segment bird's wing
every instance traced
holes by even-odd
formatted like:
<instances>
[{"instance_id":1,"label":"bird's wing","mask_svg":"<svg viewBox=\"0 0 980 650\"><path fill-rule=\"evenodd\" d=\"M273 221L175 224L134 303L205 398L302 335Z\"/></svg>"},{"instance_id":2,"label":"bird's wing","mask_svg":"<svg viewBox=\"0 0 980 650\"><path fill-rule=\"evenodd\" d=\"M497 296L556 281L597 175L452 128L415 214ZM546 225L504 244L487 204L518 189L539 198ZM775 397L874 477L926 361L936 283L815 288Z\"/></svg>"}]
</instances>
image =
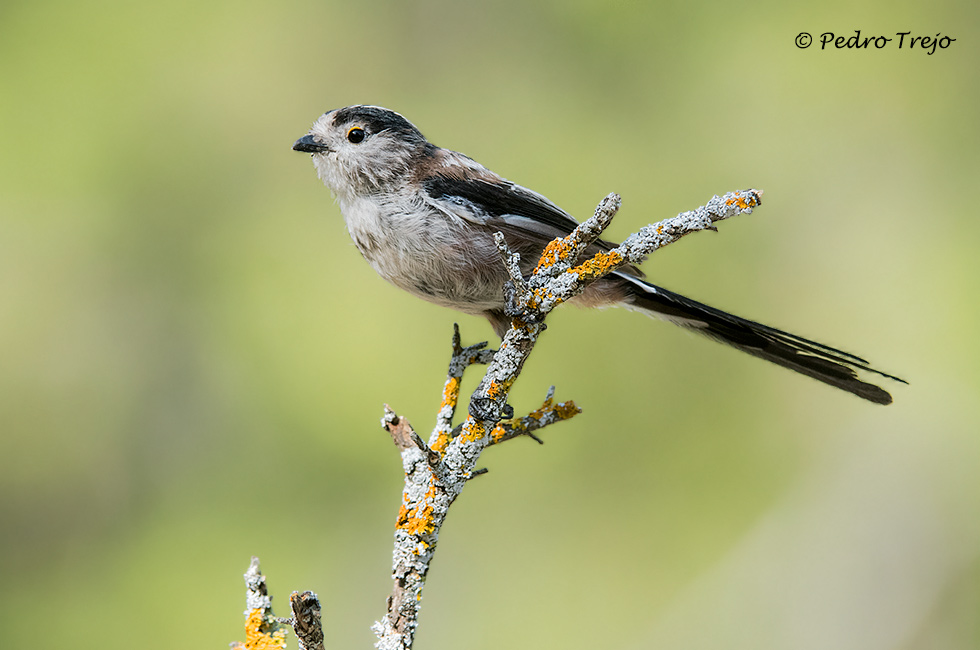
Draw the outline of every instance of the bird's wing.
<instances>
[{"instance_id":1,"label":"bird's wing","mask_svg":"<svg viewBox=\"0 0 980 650\"><path fill-rule=\"evenodd\" d=\"M577 221L546 198L532 191L498 177L493 176L461 178L455 176L437 174L426 180L423 185L428 195L432 200L466 220L483 225L491 225L502 222L513 224L551 239L568 234L578 225Z\"/></svg>"},{"instance_id":2,"label":"bird's wing","mask_svg":"<svg viewBox=\"0 0 980 650\"><path fill-rule=\"evenodd\" d=\"M542 195L506 180L479 166L466 176L456 173L435 173L422 182L430 203L440 211L453 214L469 222L503 233L509 245L524 257L530 254L539 254L549 242L556 238L566 236L579 224L574 218ZM586 254L614 248L616 244L600 239ZM628 267L621 270L632 275L643 275L633 267Z\"/></svg>"}]
</instances>

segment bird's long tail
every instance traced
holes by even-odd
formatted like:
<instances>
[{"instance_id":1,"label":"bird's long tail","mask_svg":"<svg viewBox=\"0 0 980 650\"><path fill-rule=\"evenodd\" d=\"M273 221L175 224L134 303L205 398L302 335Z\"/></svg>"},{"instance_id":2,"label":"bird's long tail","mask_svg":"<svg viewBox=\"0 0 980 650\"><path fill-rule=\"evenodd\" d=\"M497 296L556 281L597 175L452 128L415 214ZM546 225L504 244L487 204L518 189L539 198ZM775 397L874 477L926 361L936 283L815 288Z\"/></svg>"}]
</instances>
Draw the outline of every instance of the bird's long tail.
<instances>
[{"instance_id":1,"label":"bird's long tail","mask_svg":"<svg viewBox=\"0 0 980 650\"><path fill-rule=\"evenodd\" d=\"M883 377L905 383L902 379L870 367L866 360L846 352L752 321L735 316L627 275L616 274L624 281L623 286L627 295L625 302L627 306L667 320L752 355L790 369L878 404L892 403L892 396L885 389L858 379L858 371L873 373Z\"/></svg>"}]
</instances>

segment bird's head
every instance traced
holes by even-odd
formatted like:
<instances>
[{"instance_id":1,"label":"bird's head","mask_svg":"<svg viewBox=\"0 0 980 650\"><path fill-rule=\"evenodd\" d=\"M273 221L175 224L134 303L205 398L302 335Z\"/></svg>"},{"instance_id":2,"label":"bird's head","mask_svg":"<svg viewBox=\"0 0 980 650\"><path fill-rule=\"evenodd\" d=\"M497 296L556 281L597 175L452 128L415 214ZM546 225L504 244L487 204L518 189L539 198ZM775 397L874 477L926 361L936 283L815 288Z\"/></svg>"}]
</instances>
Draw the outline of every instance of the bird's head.
<instances>
[{"instance_id":1,"label":"bird's head","mask_svg":"<svg viewBox=\"0 0 980 650\"><path fill-rule=\"evenodd\" d=\"M376 106L355 105L325 112L313 125L308 133L294 143L293 150L310 153L319 177L338 197L351 197L390 189L409 180L413 169L431 146L418 129L398 113Z\"/></svg>"}]
</instances>

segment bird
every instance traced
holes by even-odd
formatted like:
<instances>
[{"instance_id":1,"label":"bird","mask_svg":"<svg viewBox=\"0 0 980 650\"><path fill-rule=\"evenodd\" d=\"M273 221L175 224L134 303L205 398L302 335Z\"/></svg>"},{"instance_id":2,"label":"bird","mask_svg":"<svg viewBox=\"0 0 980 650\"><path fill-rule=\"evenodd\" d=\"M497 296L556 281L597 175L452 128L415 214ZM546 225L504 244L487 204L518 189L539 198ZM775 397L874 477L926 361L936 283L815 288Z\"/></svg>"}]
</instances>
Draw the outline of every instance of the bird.
<instances>
[{"instance_id":1,"label":"bird","mask_svg":"<svg viewBox=\"0 0 980 650\"><path fill-rule=\"evenodd\" d=\"M548 242L569 234L579 222L545 196L503 178L466 155L431 144L417 127L396 111L372 105L353 105L324 112L291 149L310 154L319 179L334 193L354 245L379 275L392 284L424 300L486 319L502 339L512 323L505 310L504 286L509 278L493 236L500 232L511 250L520 254L522 274L528 275ZM628 265L593 283L573 301L585 307L621 306L663 319L749 354L797 372L877 404L890 404L893 397L885 390L861 377L869 374L904 383L902 379L871 367L868 361L855 355L715 308L648 282L638 268ZM613 248L615 244L599 239L583 256Z\"/></svg>"}]
</instances>

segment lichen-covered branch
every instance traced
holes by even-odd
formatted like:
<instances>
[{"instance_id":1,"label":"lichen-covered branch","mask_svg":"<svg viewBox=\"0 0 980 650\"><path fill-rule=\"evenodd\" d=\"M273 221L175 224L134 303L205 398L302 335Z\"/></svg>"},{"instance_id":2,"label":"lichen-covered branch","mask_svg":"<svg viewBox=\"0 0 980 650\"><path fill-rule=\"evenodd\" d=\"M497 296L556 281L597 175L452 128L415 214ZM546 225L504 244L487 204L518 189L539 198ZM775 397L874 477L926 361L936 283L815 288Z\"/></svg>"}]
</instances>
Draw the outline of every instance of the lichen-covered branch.
<instances>
[{"instance_id":1,"label":"lichen-covered branch","mask_svg":"<svg viewBox=\"0 0 980 650\"><path fill-rule=\"evenodd\" d=\"M620 196L611 193L599 205L593 217L580 224L569 236L550 242L529 278L521 276L519 256L508 249L501 234L496 238L502 259L511 277L505 288L512 325L497 351L486 349L486 342L462 348L458 327L454 331L451 359L435 427L427 444L405 419L386 406L382 422L400 451L405 477L402 504L397 517L393 561L394 586L384 618L373 626L381 650L408 650L412 645L418 622L424 583L448 509L471 478L486 471L475 468L484 448L526 435L540 442L535 432L553 423L568 419L581 412L572 401L554 403L554 386L549 390L543 405L524 417L514 418L505 400L544 327L544 318L556 306L581 293L590 283L627 264L638 264L653 251L697 230L714 229L715 222L748 212L761 203L761 191L749 190L712 198L704 207L643 228L617 247L580 262L579 257L594 244L620 208ZM238 650L284 650L287 624L295 630L301 650L323 650L320 604L314 592L292 593L290 603L293 616L287 620L275 617L257 558L253 558L245 578L247 586L246 642L232 645ZM464 371L473 364L488 364L488 369L469 403L468 414L460 426L452 428Z\"/></svg>"},{"instance_id":2,"label":"lichen-covered branch","mask_svg":"<svg viewBox=\"0 0 980 650\"><path fill-rule=\"evenodd\" d=\"M464 348L462 347L458 324L454 324L453 347L453 355L450 362L446 380L443 391L443 396L435 427L429 442L430 447L440 453L444 451L451 437L453 419L458 402L459 392L462 378L465 371L471 364L488 364L492 361L495 351L486 348L488 342L483 342Z\"/></svg>"},{"instance_id":3,"label":"lichen-covered branch","mask_svg":"<svg viewBox=\"0 0 980 650\"><path fill-rule=\"evenodd\" d=\"M533 433L551 424L569 419L580 413L581 409L577 407L573 401L555 403L553 399L555 387L551 386L545 400L541 407L523 417L499 422L491 433L491 439L489 444L497 444L521 436L528 436L540 444L544 444L542 440Z\"/></svg>"},{"instance_id":4,"label":"lichen-covered branch","mask_svg":"<svg viewBox=\"0 0 980 650\"><path fill-rule=\"evenodd\" d=\"M274 615L271 603L272 597L268 592L265 578L259 569L259 559L253 556L248 570L244 576L247 588L246 599L246 641L231 644L231 650L285 650L288 627L292 627L298 639L300 650L324 650L319 598L312 592L293 592L290 597L291 618L279 618Z\"/></svg>"},{"instance_id":5,"label":"lichen-covered branch","mask_svg":"<svg viewBox=\"0 0 980 650\"><path fill-rule=\"evenodd\" d=\"M248 570L244 575L247 588L246 597L246 639L244 643L235 643L230 647L234 650L285 650L287 629L285 624L273 614L271 602L272 598L268 593L264 576L259 569L259 559L253 556Z\"/></svg>"},{"instance_id":6,"label":"lichen-covered branch","mask_svg":"<svg viewBox=\"0 0 980 650\"><path fill-rule=\"evenodd\" d=\"M549 243L530 278L521 276L518 255L509 250L501 234L496 240L511 279L505 290L512 326L495 353L484 349L485 344L462 348L457 327L453 341L453 354L436 427L427 446L405 421L388 409L383 420L401 453L406 482L396 525L393 561L394 588L384 618L373 626L380 650L408 650L412 645L420 611L422 590L443 521L469 479L480 472L475 467L485 447L532 432L548 424L570 418L580 411L570 402L554 404L552 390L541 408L523 418L502 422L511 410L505 400L544 327L544 318L555 307L582 292L590 283L625 265L641 263L651 252L697 230L714 229L715 222L748 212L761 203L761 191L749 190L712 198L705 206L644 228L617 247L579 263L579 258L599 237L620 208L620 196L611 193L599 205L594 216L579 225L569 236ZM465 369L476 362L490 365L470 401L467 416L455 436L452 422L458 400L460 381Z\"/></svg>"}]
</instances>

